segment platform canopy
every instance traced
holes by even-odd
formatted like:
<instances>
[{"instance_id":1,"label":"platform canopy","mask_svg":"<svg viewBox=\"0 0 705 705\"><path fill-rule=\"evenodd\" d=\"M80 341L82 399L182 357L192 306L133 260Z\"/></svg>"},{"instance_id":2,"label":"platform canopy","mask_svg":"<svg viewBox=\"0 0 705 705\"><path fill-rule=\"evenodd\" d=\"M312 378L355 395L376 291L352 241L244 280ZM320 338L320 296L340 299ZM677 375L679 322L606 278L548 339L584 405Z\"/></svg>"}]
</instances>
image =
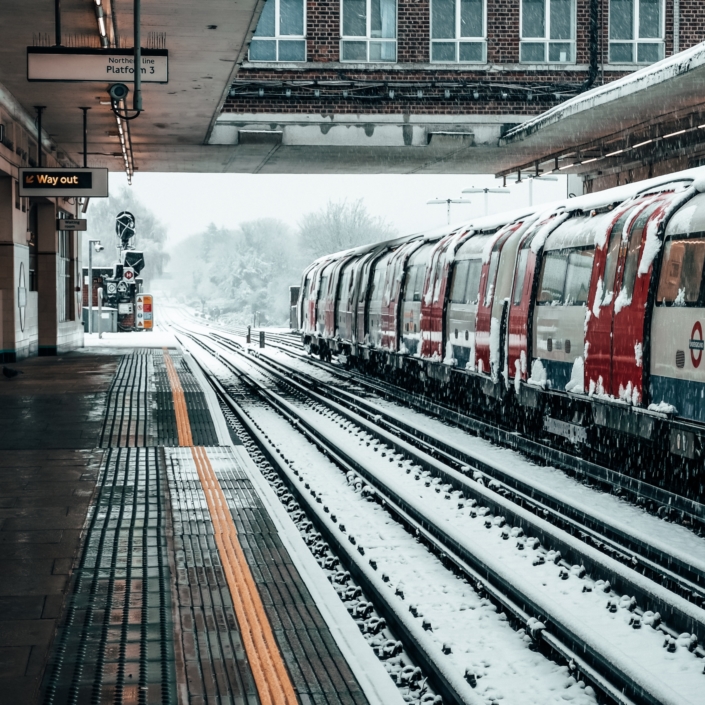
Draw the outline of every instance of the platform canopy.
<instances>
[{"instance_id":1,"label":"platform canopy","mask_svg":"<svg viewBox=\"0 0 705 705\"><path fill-rule=\"evenodd\" d=\"M145 83L143 87L144 113L128 125L137 169L155 171L222 171L230 158L227 150L208 148L205 144L224 100L237 66L246 55L249 39L254 31L264 0L142 0L142 47L151 48L167 47L169 54L169 82L164 84ZM0 11L0 82L31 116L35 105L46 106L42 124L64 158L77 164L82 162L82 107L89 107L89 165L121 170L124 166L116 119L111 112L107 90L110 82L28 82L27 77L27 46L51 47L56 43L54 2L28 2L24 0L2 0ZM101 28L96 10L100 6L110 45L125 49L133 47L133 0L61 0L61 44L68 48L101 47Z\"/></svg>"},{"instance_id":2,"label":"platform canopy","mask_svg":"<svg viewBox=\"0 0 705 705\"><path fill-rule=\"evenodd\" d=\"M554 171L579 174L586 177L610 173L687 156L691 167L696 156L705 153L705 42L644 68L632 74L579 95L514 128L505 134L500 143L501 149L515 152L511 166L498 171L500 176L518 172L544 173Z\"/></svg>"}]
</instances>

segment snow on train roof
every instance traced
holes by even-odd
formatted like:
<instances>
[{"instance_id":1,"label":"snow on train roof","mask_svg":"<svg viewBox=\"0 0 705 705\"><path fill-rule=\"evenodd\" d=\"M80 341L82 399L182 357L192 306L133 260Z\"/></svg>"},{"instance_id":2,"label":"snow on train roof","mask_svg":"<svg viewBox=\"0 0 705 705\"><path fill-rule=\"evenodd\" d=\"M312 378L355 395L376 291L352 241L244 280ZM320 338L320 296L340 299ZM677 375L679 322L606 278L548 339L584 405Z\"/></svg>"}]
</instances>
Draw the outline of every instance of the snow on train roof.
<instances>
[{"instance_id":1,"label":"snow on train roof","mask_svg":"<svg viewBox=\"0 0 705 705\"><path fill-rule=\"evenodd\" d=\"M549 216L551 212L563 210L569 212L582 211L587 212L625 201L642 193L680 181L694 180L698 191L705 192L705 167L699 167L632 183L595 193L559 200L545 204L484 216L461 222L394 238L389 240L365 245L322 256L312 263L309 267L350 256L358 257L373 252L380 252L386 249L393 248L415 240L435 241L458 232L472 230L491 230L508 224L514 221L534 215Z\"/></svg>"}]
</instances>

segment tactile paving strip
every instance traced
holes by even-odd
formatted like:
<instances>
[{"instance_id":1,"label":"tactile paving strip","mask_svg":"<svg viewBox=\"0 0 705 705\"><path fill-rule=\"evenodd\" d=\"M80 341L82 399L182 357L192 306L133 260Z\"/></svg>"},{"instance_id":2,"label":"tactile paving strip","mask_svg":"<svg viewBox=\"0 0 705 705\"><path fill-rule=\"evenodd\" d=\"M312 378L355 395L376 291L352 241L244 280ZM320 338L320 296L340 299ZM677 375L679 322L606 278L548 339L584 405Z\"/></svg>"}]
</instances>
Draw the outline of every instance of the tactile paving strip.
<instances>
[{"instance_id":1,"label":"tactile paving strip","mask_svg":"<svg viewBox=\"0 0 705 705\"><path fill-rule=\"evenodd\" d=\"M122 448L108 450L99 477L97 499L91 511L80 564L74 572L71 598L64 622L59 630L53 657L45 675L44 704L114 703L169 704L177 702L173 643L174 639L164 504L166 477L158 449Z\"/></svg>"},{"instance_id":2,"label":"tactile paving strip","mask_svg":"<svg viewBox=\"0 0 705 705\"><path fill-rule=\"evenodd\" d=\"M195 466L190 448L176 449L166 449L171 502L180 630L189 696L192 702L241 703L245 705L256 705L259 701L252 673L248 663L227 582L219 556L214 536L214 529L203 489Z\"/></svg>"},{"instance_id":3,"label":"tactile paving strip","mask_svg":"<svg viewBox=\"0 0 705 705\"><path fill-rule=\"evenodd\" d=\"M214 423L211 417L205 396L198 382L181 356L174 350L168 351L181 384L188 414L193 445L217 445L218 441ZM166 446L179 446L178 426L174 409L173 391L169 381L167 366L162 354L153 357L154 369L153 377L156 397L153 411L159 444Z\"/></svg>"},{"instance_id":4,"label":"tactile paving strip","mask_svg":"<svg viewBox=\"0 0 705 705\"><path fill-rule=\"evenodd\" d=\"M253 485L230 448L208 448L207 453L216 476L221 486L236 527L239 539L300 702L304 704L348 705L354 703L366 703L367 699L334 640L329 629L282 542L276 529Z\"/></svg>"},{"instance_id":5,"label":"tactile paving strip","mask_svg":"<svg viewBox=\"0 0 705 705\"><path fill-rule=\"evenodd\" d=\"M149 402L151 393L149 380L152 376L152 351L139 351L123 356L115 377L108 392L106 412L99 447L134 447L155 445Z\"/></svg>"}]
</instances>

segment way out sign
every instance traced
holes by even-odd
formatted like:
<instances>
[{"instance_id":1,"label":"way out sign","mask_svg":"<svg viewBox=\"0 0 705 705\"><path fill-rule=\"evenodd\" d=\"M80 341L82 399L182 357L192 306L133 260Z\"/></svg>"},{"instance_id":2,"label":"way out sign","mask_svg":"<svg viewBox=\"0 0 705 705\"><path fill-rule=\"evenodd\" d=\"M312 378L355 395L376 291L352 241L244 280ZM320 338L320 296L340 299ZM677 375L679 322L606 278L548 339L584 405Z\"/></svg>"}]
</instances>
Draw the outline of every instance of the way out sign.
<instances>
[{"instance_id":1,"label":"way out sign","mask_svg":"<svg viewBox=\"0 0 705 705\"><path fill-rule=\"evenodd\" d=\"M153 299L152 295L146 294L140 294L136 297L135 320L137 329L153 329Z\"/></svg>"},{"instance_id":2,"label":"way out sign","mask_svg":"<svg viewBox=\"0 0 705 705\"><path fill-rule=\"evenodd\" d=\"M56 168L19 168L19 196L78 197L90 197L95 198L108 197L108 170L104 168L78 168L74 169Z\"/></svg>"}]
</instances>

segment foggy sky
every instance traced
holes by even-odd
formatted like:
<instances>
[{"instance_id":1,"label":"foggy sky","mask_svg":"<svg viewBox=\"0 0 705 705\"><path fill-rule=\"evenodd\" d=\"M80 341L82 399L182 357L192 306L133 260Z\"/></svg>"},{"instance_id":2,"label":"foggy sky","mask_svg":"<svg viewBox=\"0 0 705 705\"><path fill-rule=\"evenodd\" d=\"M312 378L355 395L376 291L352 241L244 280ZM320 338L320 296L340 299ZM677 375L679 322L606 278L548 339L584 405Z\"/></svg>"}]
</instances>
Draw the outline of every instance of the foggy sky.
<instances>
[{"instance_id":1,"label":"foggy sky","mask_svg":"<svg viewBox=\"0 0 705 705\"><path fill-rule=\"evenodd\" d=\"M212 222L218 227L235 228L239 223L264 217L279 218L294 227L305 213L319 210L329 200L337 201L346 198L351 201L362 198L370 214L385 217L402 235L443 225L446 221L446 205L426 205L427 201L434 198L466 198L472 201L471 205L452 205L451 223L484 214L484 194L462 196L461 190L471 187L499 187L502 183L490 175L450 176L428 175L283 175L136 173L133 179L134 194L168 227L168 242L173 243L203 230ZM520 207L529 203L529 188L527 182L518 185L507 182L512 194L489 194L489 213ZM566 198L566 179L561 175L556 182L534 182L534 204ZM110 173L110 192L116 193L127 184L124 173Z\"/></svg>"}]
</instances>

